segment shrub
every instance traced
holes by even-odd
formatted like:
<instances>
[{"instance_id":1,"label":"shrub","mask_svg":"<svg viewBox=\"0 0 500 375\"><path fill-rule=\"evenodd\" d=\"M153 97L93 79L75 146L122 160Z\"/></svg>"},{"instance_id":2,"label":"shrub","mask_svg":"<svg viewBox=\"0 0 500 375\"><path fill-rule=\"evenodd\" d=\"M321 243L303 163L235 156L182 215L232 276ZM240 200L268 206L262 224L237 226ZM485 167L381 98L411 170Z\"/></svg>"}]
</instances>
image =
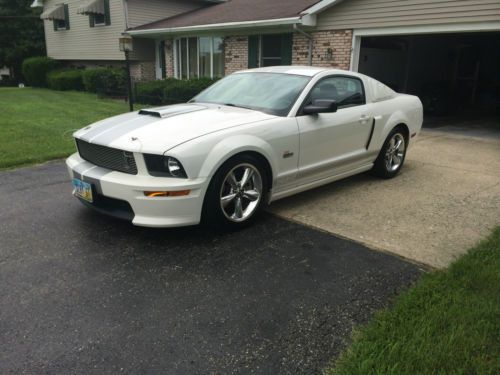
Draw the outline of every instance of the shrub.
<instances>
[{"instance_id":1,"label":"shrub","mask_svg":"<svg viewBox=\"0 0 500 375\"><path fill-rule=\"evenodd\" d=\"M47 87L47 74L52 71L56 69L58 65L57 61L47 57L31 57L23 61L22 68L23 74L25 78L28 85L35 87Z\"/></svg>"},{"instance_id":2,"label":"shrub","mask_svg":"<svg viewBox=\"0 0 500 375\"><path fill-rule=\"evenodd\" d=\"M184 103L188 101L197 95L202 91L211 85L216 82L216 79L201 78L199 79L182 80L178 80L173 84L167 86L164 90L164 104L169 104Z\"/></svg>"},{"instance_id":3,"label":"shrub","mask_svg":"<svg viewBox=\"0 0 500 375\"><path fill-rule=\"evenodd\" d=\"M155 105L185 103L216 81L217 80L205 78L184 80L169 78L161 81L142 82L136 84L136 101L140 103Z\"/></svg>"},{"instance_id":4,"label":"shrub","mask_svg":"<svg viewBox=\"0 0 500 375\"><path fill-rule=\"evenodd\" d=\"M120 68L96 68L92 69L88 69L83 72L83 83L86 91L97 93L103 95L122 95L126 93L126 78L124 69Z\"/></svg>"},{"instance_id":5,"label":"shrub","mask_svg":"<svg viewBox=\"0 0 500 375\"><path fill-rule=\"evenodd\" d=\"M164 91L167 86L174 84L178 80L171 78L166 78L168 79L154 81L144 82L139 82L135 84L135 100L140 103L155 105L159 105L164 103Z\"/></svg>"},{"instance_id":6,"label":"shrub","mask_svg":"<svg viewBox=\"0 0 500 375\"><path fill-rule=\"evenodd\" d=\"M64 91L69 90L73 90L82 91L84 87L82 78L83 70L65 70L63 71L54 71L49 73L47 77L48 85L50 89Z\"/></svg>"}]
</instances>

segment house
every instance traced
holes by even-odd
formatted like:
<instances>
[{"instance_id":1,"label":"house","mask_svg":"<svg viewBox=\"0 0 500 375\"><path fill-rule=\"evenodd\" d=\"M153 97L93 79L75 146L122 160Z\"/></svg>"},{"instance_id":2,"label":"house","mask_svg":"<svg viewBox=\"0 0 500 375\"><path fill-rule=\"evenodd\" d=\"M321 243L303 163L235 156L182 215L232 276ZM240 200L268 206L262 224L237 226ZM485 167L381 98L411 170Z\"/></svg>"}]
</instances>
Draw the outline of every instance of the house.
<instances>
[{"instance_id":1,"label":"house","mask_svg":"<svg viewBox=\"0 0 500 375\"><path fill-rule=\"evenodd\" d=\"M124 55L119 49L118 40L127 29L136 27L157 20L174 16L178 14L188 12L214 2L215 0L44 0L35 0L31 7L44 7L40 18L44 21L47 55L68 65L78 67L111 66L123 65ZM155 62L155 39L137 39L134 43L134 50L130 55L132 73L136 80L154 80Z\"/></svg>"},{"instance_id":2,"label":"house","mask_svg":"<svg viewBox=\"0 0 500 375\"><path fill-rule=\"evenodd\" d=\"M497 71L500 64L500 0L224 0L214 1L174 0L44 0L44 9L48 56L75 62L101 63L122 60L123 56L118 50L117 39L125 29L134 40L134 75L136 79L165 78L220 77L242 69L272 65L310 65L350 69L371 75L399 91L418 94L431 111L444 112L451 103L459 106L478 104L494 107L500 103L500 75ZM51 21L46 11L64 1L70 24L66 25ZM112 15L109 26L107 16L92 9L91 4L104 3L104 9ZM92 27L92 20L97 14L99 22ZM82 3L91 8L85 10L81 9Z\"/></svg>"}]
</instances>

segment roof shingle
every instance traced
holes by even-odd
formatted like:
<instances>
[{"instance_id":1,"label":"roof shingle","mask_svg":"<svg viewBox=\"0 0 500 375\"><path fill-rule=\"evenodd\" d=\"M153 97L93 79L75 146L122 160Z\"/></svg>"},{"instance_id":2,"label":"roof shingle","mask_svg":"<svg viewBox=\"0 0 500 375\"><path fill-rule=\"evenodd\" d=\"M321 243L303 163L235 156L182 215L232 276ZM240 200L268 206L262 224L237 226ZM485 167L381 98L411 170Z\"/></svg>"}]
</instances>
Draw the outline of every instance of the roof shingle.
<instances>
[{"instance_id":1,"label":"roof shingle","mask_svg":"<svg viewBox=\"0 0 500 375\"><path fill-rule=\"evenodd\" d=\"M223 23L267 20L296 17L302 12L320 1L321 0L229 0L226 2L209 6L175 16L130 29L131 30L148 30L207 25Z\"/></svg>"}]
</instances>

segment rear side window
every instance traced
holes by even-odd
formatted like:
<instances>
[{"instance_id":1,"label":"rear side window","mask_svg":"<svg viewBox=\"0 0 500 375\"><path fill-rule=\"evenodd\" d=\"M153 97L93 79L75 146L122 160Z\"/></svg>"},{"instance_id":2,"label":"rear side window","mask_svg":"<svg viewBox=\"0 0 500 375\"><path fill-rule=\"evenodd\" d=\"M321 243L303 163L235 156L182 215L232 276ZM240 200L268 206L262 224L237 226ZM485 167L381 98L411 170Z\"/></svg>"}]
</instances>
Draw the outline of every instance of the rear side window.
<instances>
[{"instance_id":1,"label":"rear side window","mask_svg":"<svg viewBox=\"0 0 500 375\"><path fill-rule=\"evenodd\" d=\"M360 79L341 76L335 76L321 80L312 90L308 102L318 99L332 99L336 101L339 109L354 106L365 104L365 97L363 85Z\"/></svg>"}]
</instances>

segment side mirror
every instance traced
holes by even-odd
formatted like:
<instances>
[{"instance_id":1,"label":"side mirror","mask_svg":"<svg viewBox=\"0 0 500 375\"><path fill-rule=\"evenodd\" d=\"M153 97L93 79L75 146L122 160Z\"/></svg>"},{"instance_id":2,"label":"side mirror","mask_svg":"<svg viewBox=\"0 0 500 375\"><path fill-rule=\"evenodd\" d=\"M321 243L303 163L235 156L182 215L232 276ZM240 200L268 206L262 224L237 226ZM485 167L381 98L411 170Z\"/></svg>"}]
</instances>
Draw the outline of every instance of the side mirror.
<instances>
[{"instance_id":1,"label":"side mirror","mask_svg":"<svg viewBox=\"0 0 500 375\"><path fill-rule=\"evenodd\" d=\"M338 108L337 103L335 100L325 99L315 99L312 104L306 105L303 109L303 113L308 115L324 113L332 113L336 112Z\"/></svg>"}]
</instances>

